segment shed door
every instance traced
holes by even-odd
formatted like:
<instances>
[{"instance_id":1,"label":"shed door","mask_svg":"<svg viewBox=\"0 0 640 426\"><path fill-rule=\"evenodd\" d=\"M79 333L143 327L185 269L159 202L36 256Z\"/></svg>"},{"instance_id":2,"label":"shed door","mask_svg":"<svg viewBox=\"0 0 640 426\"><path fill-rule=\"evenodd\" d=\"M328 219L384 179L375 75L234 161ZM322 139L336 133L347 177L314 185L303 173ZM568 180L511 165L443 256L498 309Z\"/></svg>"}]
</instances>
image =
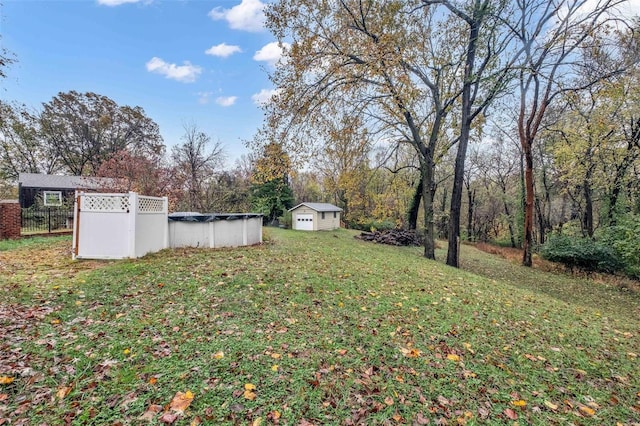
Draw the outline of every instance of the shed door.
<instances>
[{"instance_id":1,"label":"shed door","mask_svg":"<svg viewBox=\"0 0 640 426\"><path fill-rule=\"evenodd\" d=\"M299 230L306 230L313 231L314 227L313 226L313 214L297 214L296 217L296 229Z\"/></svg>"}]
</instances>

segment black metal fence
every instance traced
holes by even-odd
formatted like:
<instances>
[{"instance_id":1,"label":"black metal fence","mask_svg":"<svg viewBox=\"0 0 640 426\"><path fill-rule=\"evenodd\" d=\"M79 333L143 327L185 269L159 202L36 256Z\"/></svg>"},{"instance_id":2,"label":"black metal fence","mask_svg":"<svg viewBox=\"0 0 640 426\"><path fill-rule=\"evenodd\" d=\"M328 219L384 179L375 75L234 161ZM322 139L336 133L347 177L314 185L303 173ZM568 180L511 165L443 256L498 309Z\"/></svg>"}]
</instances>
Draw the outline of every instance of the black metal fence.
<instances>
[{"instance_id":1,"label":"black metal fence","mask_svg":"<svg viewBox=\"0 0 640 426\"><path fill-rule=\"evenodd\" d=\"M67 208L53 207L43 207L37 208L32 207L28 208L23 208L21 214L21 234L55 233L58 232L72 231L73 225L73 211Z\"/></svg>"}]
</instances>

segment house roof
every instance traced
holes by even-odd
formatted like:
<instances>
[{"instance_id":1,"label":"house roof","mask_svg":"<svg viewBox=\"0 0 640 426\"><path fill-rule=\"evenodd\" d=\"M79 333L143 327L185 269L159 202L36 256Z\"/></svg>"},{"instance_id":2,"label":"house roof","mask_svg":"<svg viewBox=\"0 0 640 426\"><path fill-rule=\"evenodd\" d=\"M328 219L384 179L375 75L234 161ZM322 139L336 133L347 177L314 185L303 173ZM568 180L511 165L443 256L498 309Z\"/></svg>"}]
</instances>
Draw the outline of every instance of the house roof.
<instances>
[{"instance_id":1,"label":"house roof","mask_svg":"<svg viewBox=\"0 0 640 426\"><path fill-rule=\"evenodd\" d=\"M319 203L303 202L292 208L288 211L293 211L301 206L305 206L314 210L318 212L339 212L344 210L334 205L329 203Z\"/></svg>"},{"instance_id":2,"label":"house roof","mask_svg":"<svg viewBox=\"0 0 640 426\"><path fill-rule=\"evenodd\" d=\"M22 187L62 189L100 189L106 187L112 187L116 183L114 179L110 178L95 177L75 176L52 175L29 173L20 173L18 180Z\"/></svg>"}]
</instances>

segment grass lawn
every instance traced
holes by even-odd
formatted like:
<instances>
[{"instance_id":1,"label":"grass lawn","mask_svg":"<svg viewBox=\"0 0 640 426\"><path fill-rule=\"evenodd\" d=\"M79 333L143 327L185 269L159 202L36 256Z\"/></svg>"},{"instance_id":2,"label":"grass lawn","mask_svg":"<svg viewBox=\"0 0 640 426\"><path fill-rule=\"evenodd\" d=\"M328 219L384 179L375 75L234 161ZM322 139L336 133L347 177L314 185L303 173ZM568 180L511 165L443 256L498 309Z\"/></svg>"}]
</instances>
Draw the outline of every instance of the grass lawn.
<instances>
[{"instance_id":1,"label":"grass lawn","mask_svg":"<svg viewBox=\"0 0 640 426\"><path fill-rule=\"evenodd\" d=\"M349 231L311 233L267 229L268 242L261 246L218 250L194 249L168 250L136 260L102 262L70 260L71 237L55 237L0 244L0 424L78 424L123 425L134 424L345 425L448 424L631 425L640 423L640 295L599 282L524 268L466 245L462 247L463 271L421 258L421 248L396 248L355 240Z\"/></svg>"}]
</instances>

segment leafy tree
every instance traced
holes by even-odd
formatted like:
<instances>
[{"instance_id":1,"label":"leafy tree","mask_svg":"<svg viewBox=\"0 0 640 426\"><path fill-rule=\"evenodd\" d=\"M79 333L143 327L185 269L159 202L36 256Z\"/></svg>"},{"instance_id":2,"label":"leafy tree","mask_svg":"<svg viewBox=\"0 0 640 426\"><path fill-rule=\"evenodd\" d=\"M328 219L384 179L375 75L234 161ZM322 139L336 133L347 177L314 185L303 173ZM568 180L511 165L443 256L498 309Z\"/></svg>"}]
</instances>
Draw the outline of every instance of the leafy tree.
<instances>
[{"instance_id":1,"label":"leafy tree","mask_svg":"<svg viewBox=\"0 0 640 426\"><path fill-rule=\"evenodd\" d=\"M294 201L293 192L289 185L289 176L291 172L291 162L289 157L281 145L273 142L264 146L261 154L255 161L253 174L251 179L252 183L251 188L251 203L254 209L263 214L265 223L272 223L292 206Z\"/></svg>"},{"instance_id":2,"label":"leafy tree","mask_svg":"<svg viewBox=\"0 0 640 426\"><path fill-rule=\"evenodd\" d=\"M113 188L108 189L118 192L134 191L144 195L155 196L172 196L170 187L171 185L170 178L171 174L162 157L150 158L140 155L136 155L125 149L116 153L108 160L102 163L97 172L97 176L113 178Z\"/></svg>"},{"instance_id":3,"label":"leafy tree","mask_svg":"<svg viewBox=\"0 0 640 426\"><path fill-rule=\"evenodd\" d=\"M582 46L590 44L602 28L606 28L607 23L606 14L623 0L598 0L593 7L583 0L561 0L554 2L543 0L526 0L517 3L519 22L510 26L522 49L522 62L519 70L518 87L520 103L518 118L518 133L525 160L525 205L523 255L523 265L532 266L533 221L534 217L534 154L533 147L549 107L559 95L594 83L618 72L618 70L595 70L586 81L570 80L572 76L569 63L580 64L578 52ZM533 15L537 19L529 19ZM588 64L582 63L588 69Z\"/></svg>"},{"instance_id":4,"label":"leafy tree","mask_svg":"<svg viewBox=\"0 0 640 426\"><path fill-rule=\"evenodd\" d=\"M73 91L60 93L49 102L44 104L40 119L40 128L42 136L48 148L60 162L67 172L76 175L95 175L103 162L119 151L126 149L134 155L151 158L164 152L164 144L157 124L147 116L141 107L120 106L108 97L89 92L84 94Z\"/></svg>"},{"instance_id":5,"label":"leafy tree","mask_svg":"<svg viewBox=\"0 0 640 426\"><path fill-rule=\"evenodd\" d=\"M13 105L0 101L0 177L7 180L16 181L20 172L33 173L52 173L58 170L58 163L57 158L51 151L48 146L44 144L40 134L37 117L28 111L25 106Z\"/></svg>"}]
</instances>

